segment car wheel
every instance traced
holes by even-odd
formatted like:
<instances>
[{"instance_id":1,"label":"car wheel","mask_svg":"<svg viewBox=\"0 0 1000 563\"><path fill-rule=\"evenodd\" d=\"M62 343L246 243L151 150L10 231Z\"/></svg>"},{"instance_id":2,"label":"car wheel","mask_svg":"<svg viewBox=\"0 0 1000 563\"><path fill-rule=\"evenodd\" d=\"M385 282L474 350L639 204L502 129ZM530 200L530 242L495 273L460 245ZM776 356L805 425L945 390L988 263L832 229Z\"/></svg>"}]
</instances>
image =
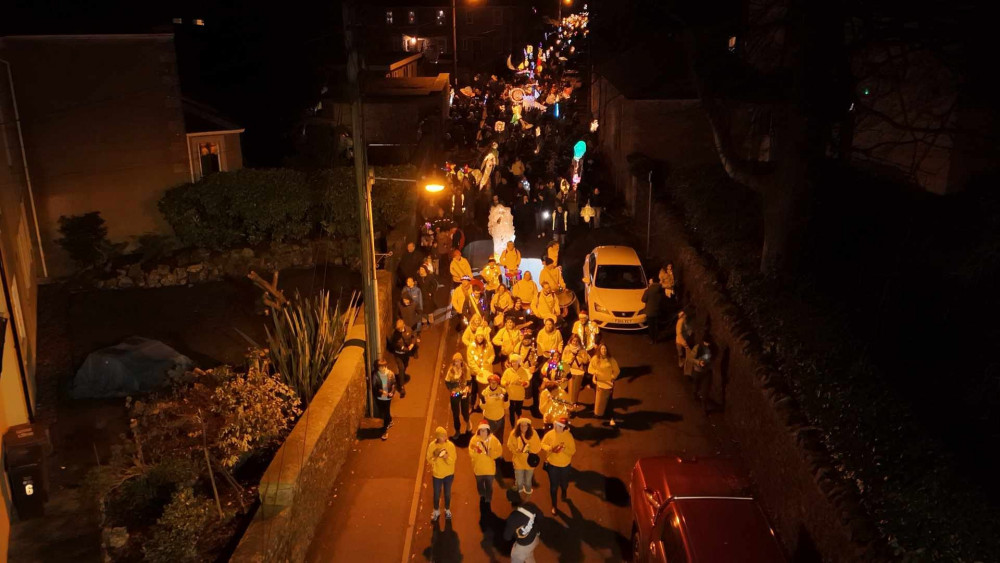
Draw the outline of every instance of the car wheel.
<instances>
[{"instance_id":1,"label":"car wheel","mask_svg":"<svg viewBox=\"0 0 1000 563\"><path fill-rule=\"evenodd\" d=\"M631 534L631 556L630 560L634 563L639 563L642 559L641 554L643 553L639 531L637 525L633 522Z\"/></svg>"}]
</instances>

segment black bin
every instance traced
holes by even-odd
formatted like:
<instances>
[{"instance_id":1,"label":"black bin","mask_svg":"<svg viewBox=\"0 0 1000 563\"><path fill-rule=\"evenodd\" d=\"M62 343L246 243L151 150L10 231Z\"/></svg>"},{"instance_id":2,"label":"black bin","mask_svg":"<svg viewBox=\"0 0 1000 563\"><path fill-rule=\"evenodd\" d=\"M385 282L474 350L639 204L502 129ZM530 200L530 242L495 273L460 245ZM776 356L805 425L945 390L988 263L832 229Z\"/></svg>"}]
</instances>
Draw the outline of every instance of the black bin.
<instances>
[{"instance_id":1,"label":"black bin","mask_svg":"<svg viewBox=\"0 0 1000 563\"><path fill-rule=\"evenodd\" d=\"M8 476L12 500L19 519L23 520L44 516L44 505L47 500L48 482L45 455L49 448L49 440L47 430L43 424L22 424L10 427L3 436L4 466Z\"/></svg>"}]
</instances>

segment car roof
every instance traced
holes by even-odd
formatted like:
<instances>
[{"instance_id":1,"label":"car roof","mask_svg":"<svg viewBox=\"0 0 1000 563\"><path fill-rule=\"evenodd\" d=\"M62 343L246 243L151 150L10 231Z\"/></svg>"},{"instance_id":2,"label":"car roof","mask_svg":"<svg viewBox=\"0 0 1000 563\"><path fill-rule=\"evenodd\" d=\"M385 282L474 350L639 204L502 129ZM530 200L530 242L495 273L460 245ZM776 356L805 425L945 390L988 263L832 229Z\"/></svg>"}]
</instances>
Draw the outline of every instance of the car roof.
<instances>
[{"instance_id":1,"label":"car roof","mask_svg":"<svg viewBox=\"0 0 1000 563\"><path fill-rule=\"evenodd\" d=\"M636 467L641 474L646 487L660 491L665 501L671 497L749 497L750 485L735 462L725 457L686 458L678 455L669 455L643 458L637 461Z\"/></svg>"},{"instance_id":2,"label":"car roof","mask_svg":"<svg viewBox=\"0 0 1000 563\"><path fill-rule=\"evenodd\" d=\"M594 248L592 252L595 256L599 265L642 265L636 252L633 248L627 246L611 245L607 246L601 246Z\"/></svg>"},{"instance_id":3,"label":"car roof","mask_svg":"<svg viewBox=\"0 0 1000 563\"><path fill-rule=\"evenodd\" d=\"M706 563L739 561L743 563L768 563L785 561L785 557L772 529L756 501L748 499L681 498L673 503L686 537L692 561Z\"/></svg>"}]
</instances>

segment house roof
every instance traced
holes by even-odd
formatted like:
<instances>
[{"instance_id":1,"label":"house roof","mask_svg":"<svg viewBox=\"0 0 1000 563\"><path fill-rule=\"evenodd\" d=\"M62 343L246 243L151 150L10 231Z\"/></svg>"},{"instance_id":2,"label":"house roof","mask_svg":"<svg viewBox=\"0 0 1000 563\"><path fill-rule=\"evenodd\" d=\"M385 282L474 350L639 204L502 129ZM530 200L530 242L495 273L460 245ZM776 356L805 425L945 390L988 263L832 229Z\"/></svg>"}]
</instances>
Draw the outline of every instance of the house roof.
<instances>
[{"instance_id":1,"label":"house roof","mask_svg":"<svg viewBox=\"0 0 1000 563\"><path fill-rule=\"evenodd\" d=\"M596 63L596 72L609 81L625 98L641 100L672 99L697 99L697 94L682 45L677 41L668 37L647 36L638 38L625 50L606 57Z\"/></svg>"},{"instance_id":2,"label":"house roof","mask_svg":"<svg viewBox=\"0 0 1000 563\"><path fill-rule=\"evenodd\" d=\"M365 63L367 70L394 70L414 61L419 60L423 55L422 53L400 52L380 52L365 54Z\"/></svg>"},{"instance_id":3,"label":"house roof","mask_svg":"<svg viewBox=\"0 0 1000 563\"><path fill-rule=\"evenodd\" d=\"M421 96L426 96L444 91L448 86L449 75L445 72L433 77L412 77L390 78L379 78L368 80L364 83L364 95L376 97Z\"/></svg>"},{"instance_id":4,"label":"house roof","mask_svg":"<svg viewBox=\"0 0 1000 563\"><path fill-rule=\"evenodd\" d=\"M188 98L182 98L182 105L186 134L225 131L244 131L244 128L222 116L218 111L209 106Z\"/></svg>"}]
</instances>

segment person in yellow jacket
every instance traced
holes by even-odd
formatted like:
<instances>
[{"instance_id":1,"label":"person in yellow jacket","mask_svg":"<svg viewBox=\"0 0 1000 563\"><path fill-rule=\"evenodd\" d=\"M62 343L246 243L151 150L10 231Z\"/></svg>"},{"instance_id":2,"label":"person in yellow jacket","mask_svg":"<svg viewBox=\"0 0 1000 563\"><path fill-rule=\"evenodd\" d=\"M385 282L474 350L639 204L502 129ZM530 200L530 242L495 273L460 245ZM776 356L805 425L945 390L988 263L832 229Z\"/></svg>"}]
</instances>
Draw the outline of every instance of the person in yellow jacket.
<instances>
[{"instance_id":1,"label":"person in yellow jacket","mask_svg":"<svg viewBox=\"0 0 1000 563\"><path fill-rule=\"evenodd\" d=\"M483 420L489 424L491 432L497 436L502 436L504 432L506 411L507 393L505 388L501 386L501 377L494 374L489 376L488 381L488 385L481 392L482 402Z\"/></svg>"},{"instance_id":2,"label":"person in yellow jacket","mask_svg":"<svg viewBox=\"0 0 1000 563\"><path fill-rule=\"evenodd\" d=\"M562 291L566 287L561 268L556 265L551 259L547 258L543 267L540 273L539 280L543 287L548 283L552 290L557 292Z\"/></svg>"},{"instance_id":3,"label":"person in yellow jacket","mask_svg":"<svg viewBox=\"0 0 1000 563\"><path fill-rule=\"evenodd\" d=\"M450 303L455 315L464 316L468 322L468 316L470 312L475 310L471 303L472 295L472 291L471 280L467 279L463 279L457 287L452 291Z\"/></svg>"},{"instance_id":4,"label":"person in yellow jacket","mask_svg":"<svg viewBox=\"0 0 1000 563\"><path fill-rule=\"evenodd\" d=\"M479 315L473 315L470 320L469 324L463 332L462 341L467 348L474 343L476 336L482 334L488 341L491 335L491 329L488 323Z\"/></svg>"},{"instance_id":5,"label":"person in yellow jacket","mask_svg":"<svg viewBox=\"0 0 1000 563\"><path fill-rule=\"evenodd\" d=\"M538 334L536 338L538 354L544 361L554 356L561 357L564 344L562 334L555 327L555 321L550 317L545 320L543 329Z\"/></svg>"},{"instance_id":6,"label":"person in yellow jacket","mask_svg":"<svg viewBox=\"0 0 1000 563\"><path fill-rule=\"evenodd\" d=\"M583 379L590 361L590 356L583 347L579 337L573 333L563 351L561 362L565 371L569 373L570 377L570 399L573 403L577 403L579 399L579 392L583 384Z\"/></svg>"},{"instance_id":7,"label":"person in yellow jacket","mask_svg":"<svg viewBox=\"0 0 1000 563\"><path fill-rule=\"evenodd\" d=\"M551 286L547 282L543 282L541 291L536 294L535 299L531 305L531 311L537 318L543 321L550 318L557 320L563 315L559 303L558 298Z\"/></svg>"},{"instance_id":8,"label":"person in yellow jacket","mask_svg":"<svg viewBox=\"0 0 1000 563\"><path fill-rule=\"evenodd\" d=\"M491 432L489 424L484 421L478 426L476 435L471 438L468 448L480 498L481 509L483 504L488 505L491 501L493 489L493 483L497 469L496 459L502 456L502 446L499 441Z\"/></svg>"},{"instance_id":9,"label":"person in yellow jacket","mask_svg":"<svg viewBox=\"0 0 1000 563\"><path fill-rule=\"evenodd\" d=\"M597 354L591 360L588 366L588 371L592 376L595 386L599 387L604 386L605 388L610 387L605 414L608 420L604 424L612 426L617 425L613 415L612 402L614 384L620 373L620 368L617 361L610 353L606 344L601 344L598 348Z\"/></svg>"},{"instance_id":10,"label":"person in yellow jacket","mask_svg":"<svg viewBox=\"0 0 1000 563\"><path fill-rule=\"evenodd\" d=\"M457 285L461 283L463 277L468 277L471 279L473 276L471 266L467 259L462 256L461 251L455 249L452 254L452 259L449 267L449 271L452 277L453 282Z\"/></svg>"},{"instance_id":11,"label":"person in yellow jacket","mask_svg":"<svg viewBox=\"0 0 1000 563\"><path fill-rule=\"evenodd\" d=\"M492 340L493 344L499 347L500 355L500 361L504 363L510 355L515 347L521 342L523 336L521 332L517 327L513 318L508 318L503 328L499 330Z\"/></svg>"},{"instance_id":12,"label":"person in yellow jacket","mask_svg":"<svg viewBox=\"0 0 1000 563\"><path fill-rule=\"evenodd\" d=\"M494 325L502 326L505 313L514 307L514 301L510 292L506 286L500 285L490 301L490 308L491 312L494 316Z\"/></svg>"},{"instance_id":13,"label":"person in yellow jacket","mask_svg":"<svg viewBox=\"0 0 1000 563\"><path fill-rule=\"evenodd\" d=\"M494 353L493 346L487 341L483 335L478 334L475 339L472 345L468 347L466 355L468 365L472 375L471 386L474 399L473 411L478 410L480 402L480 390L488 385L488 379L493 373Z\"/></svg>"},{"instance_id":14,"label":"person in yellow jacket","mask_svg":"<svg viewBox=\"0 0 1000 563\"><path fill-rule=\"evenodd\" d=\"M578 335L585 350L592 354L596 352L599 338L600 330L596 323L590 321L589 314L587 310L581 310L578 317L572 328L571 333Z\"/></svg>"},{"instance_id":15,"label":"person in yellow jacket","mask_svg":"<svg viewBox=\"0 0 1000 563\"><path fill-rule=\"evenodd\" d=\"M532 427L531 419L526 418L518 418L506 442L506 446L511 453L511 459L515 474L515 482L519 493L528 495L532 494L533 476L534 468L528 462L529 454L539 455L541 451L541 441L537 432Z\"/></svg>"},{"instance_id":16,"label":"person in yellow jacket","mask_svg":"<svg viewBox=\"0 0 1000 563\"><path fill-rule=\"evenodd\" d=\"M576 451L575 441L569 430L569 419L564 416L555 421L553 429L546 434L542 441L542 449L549 454L546 459L546 470L549 475L551 504L552 502L551 515L557 515L557 489L561 489L563 502L567 500L569 477L572 459Z\"/></svg>"},{"instance_id":17,"label":"person in yellow jacket","mask_svg":"<svg viewBox=\"0 0 1000 563\"><path fill-rule=\"evenodd\" d=\"M521 279L514 284L511 290L513 296L521 299L523 303L529 306L533 303L538 292L538 287L533 280L531 272L525 271Z\"/></svg>"},{"instance_id":18,"label":"person in yellow jacket","mask_svg":"<svg viewBox=\"0 0 1000 563\"><path fill-rule=\"evenodd\" d=\"M445 511L446 519L452 519L452 514L450 508L452 486L457 458L455 445L448 439L446 430L440 426L435 429L435 438L428 446L426 453L427 462L431 465L433 484L433 503L432 522L436 522L440 516L439 505L440 498L443 488L445 503Z\"/></svg>"},{"instance_id":19,"label":"person in yellow jacket","mask_svg":"<svg viewBox=\"0 0 1000 563\"><path fill-rule=\"evenodd\" d=\"M509 358L508 366L502 376L500 384L507 392L509 403L509 412L512 428L517 418L521 415L526 394L526 389L531 385L531 374L522 364L522 359L520 355L512 353Z\"/></svg>"},{"instance_id":20,"label":"person in yellow jacket","mask_svg":"<svg viewBox=\"0 0 1000 563\"><path fill-rule=\"evenodd\" d=\"M517 279L521 262L521 253L515 246L514 241L508 241L504 250L500 256L500 265L504 268L505 274L508 284L513 284L515 279Z\"/></svg>"},{"instance_id":21,"label":"person in yellow jacket","mask_svg":"<svg viewBox=\"0 0 1000 563\"><path fill-rule=\"evenodd\" d=\"M559 242L554 240L547 245L546 253L546 257L550 259L554 264L558 264L559 255L560 247Z\"/></svg>"},{"instance_id":22,"label":"person in yellow jacket","mask_svg":"<svg viewBox=\"0 0 1000 563\"><path fill-rule=\"evenodd\" d=\"M494 256L490 256L486 265L481 269L480 274L484 283L487 303L491 301L493 296L497 289L501 285L500 280L502 274L500 268L497 264Z\"/></svg>"}]
</instances>

